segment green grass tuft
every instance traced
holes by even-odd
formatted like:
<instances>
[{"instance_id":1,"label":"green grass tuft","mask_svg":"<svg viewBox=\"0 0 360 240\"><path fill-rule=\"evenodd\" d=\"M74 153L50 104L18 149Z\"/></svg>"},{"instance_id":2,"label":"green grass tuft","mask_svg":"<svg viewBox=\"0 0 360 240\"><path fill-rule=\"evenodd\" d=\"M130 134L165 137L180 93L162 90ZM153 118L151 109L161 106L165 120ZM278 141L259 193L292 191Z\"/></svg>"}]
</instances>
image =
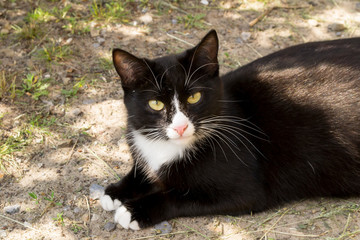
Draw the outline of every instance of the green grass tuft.
<instances>
[{"instance_id":1,"label":"green grass tuft","mask_svg":"<svg viewBox=\"0 0 360 240\"><path fill-rule=\"evenodd\" d=\"M42 79L42 77L36 76L33 74L27 74L25 78L23 80L22 89L17 91L17 93L21 96L25 94L30 95L34 100L38 100L40 96L45 96L49 93L47 89L48 88L50 84L47 82L51 79Z\"/></svg>"}]
</instances>

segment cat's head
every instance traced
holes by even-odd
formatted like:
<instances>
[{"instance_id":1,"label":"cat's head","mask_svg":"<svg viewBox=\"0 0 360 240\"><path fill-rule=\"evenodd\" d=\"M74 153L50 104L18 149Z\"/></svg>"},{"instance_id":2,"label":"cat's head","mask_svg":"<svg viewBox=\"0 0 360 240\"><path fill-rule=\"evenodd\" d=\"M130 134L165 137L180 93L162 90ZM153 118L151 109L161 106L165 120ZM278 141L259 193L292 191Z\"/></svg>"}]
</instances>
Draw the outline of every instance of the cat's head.
<instances>
[{"instance_id":1,"label":"cat's head","mask_svg":"<svg viewBox=\"0 0 360 240\"><path fill-rule=\"evenodd\" d=\"M219 76L219 69L217 57L218 51L218 40L216 32L212 30L204 37L198 45L179 54L167 56L151 60L137 57L125 51L118 49L113 50L113 61L117 72L120 76L124 94L124 100L128 113L128 127L130 131L144 136L148 139L154 139L167 141L184 146L188 146L206 134L206 130L201 127L203 121L209 117L218 115L221 109L219 101L222 95L222 85Z\"/></svg>"}]
</instances>

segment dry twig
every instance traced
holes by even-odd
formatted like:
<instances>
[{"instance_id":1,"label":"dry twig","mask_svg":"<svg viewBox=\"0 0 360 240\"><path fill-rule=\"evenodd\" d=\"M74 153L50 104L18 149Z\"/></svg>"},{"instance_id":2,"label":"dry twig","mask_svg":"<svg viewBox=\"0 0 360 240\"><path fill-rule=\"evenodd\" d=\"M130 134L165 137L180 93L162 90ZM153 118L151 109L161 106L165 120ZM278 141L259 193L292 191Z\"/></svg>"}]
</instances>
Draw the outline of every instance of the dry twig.
<instances>
[{"instance_id":1,"label":"dry twig","mask_svg":"<svg viewBox=\"0 0 360 240\"><path fill-rule=\"evenodd\" d=\"M79 138L77 138L71 150L68 158L66 162L67 165L69 163L74 152L74 150L77 145Z\"/></svg>"},{"instance_id":2,"label":"dry twig","mask_svg":"<svg viewBox=\"0 0 360 240\"><path fill-rule=\"evenodd\" d=\"M306 8L303 6L273 6L265 10L265 12L253 20L249 23L249 26L252 27L255 25L271 12L276 9L291 9Z\"/></svg>"},{"instance_id":3,"label":"dry twig","mask_svg":"<svg viewBox=\"0 0 360 240\"><path fill-rule=\"evenodd\" d=\"M98 155L89 148L85 146L83 147L97 159L103 162L111 171L118 180L122 179L120 177L107 162L99 157Z\"/></svg>"},{"instance_id":4,"label":"dry twig","mask_svg":"<svg viewBox=\"0 0 360 240\"><path fill-rule=\"evenodd\" d=\"M23 226L26 228L28 228L35 231L39 233L43 233L41 231L25 224L14 219L8 217L4 215L0 214L0 218L1 217L10 221L14 222Z\"/></svg>"},{"instance_id":5,"label":"dry twig","mask_svg":"<svg viewBox=\"0 0 360 240\"><path fill-rule=\"evenodd\" d=\"M192 47L194 47L194 44L188 42L175 36L168 33L167 32L167 36L168 36L179 41L188 45Z\"/></svg>"}]
</instances>

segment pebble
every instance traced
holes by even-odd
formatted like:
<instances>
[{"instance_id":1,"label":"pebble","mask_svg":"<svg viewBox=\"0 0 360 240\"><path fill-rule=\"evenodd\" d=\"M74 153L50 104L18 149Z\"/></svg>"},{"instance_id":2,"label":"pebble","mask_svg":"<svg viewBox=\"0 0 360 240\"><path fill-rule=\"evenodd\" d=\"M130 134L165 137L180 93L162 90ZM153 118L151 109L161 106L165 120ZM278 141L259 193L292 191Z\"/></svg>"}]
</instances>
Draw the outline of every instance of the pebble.
<instances>
[{"instance_id":1,"label":"pebble","mask_svg":"<svg viewBox=\"0 0 360 240\"><path fill-rule=\"evenodd\" d=\"M85 105L92 104L96 102L95 100L91 99L85 99L85 101L84 99L82 103Z\"/></svg>"},{"instance_id":2,"label":"pebble","mask_svg":"<svg viewBox=\"0 0 360 240\"><path fill-rule=\"evenodd\" d=\"M150 13L147 13L143 15L138 19L143 23L146 24L152 23L150 22L153 22L153 19Z\"/></svg>"},{"instance_id":3,"label":"pebble","mask_svg":"<svg viewBox=\"0 0 360 240\"><path fill-rule=\"evenodd\" d=\"M93 214L91 218L91 221L94 222L100 219L100 216L97 214Z\"/></svg>"},{"instance_id":4,"label":"pebble","mask_svg":"<svg viewBox=\"0 0 360 240\"><path fill-rule=\"evenodd\" d=\"M81 115L79 114L83 114L82 113L81 109L77 108L76 108L72 110L70 114L75 117Z\"/></svg>"},{"instance_id":5,"label":"pebble","mask_svg":"<svg viewBox=\"0 0 360 240\"><path fill-rule=\"evenodd\" d=\"M102 43L105 42L105 39L100 37L98 37L97 40L100 45Z\"/></svg>"},{"instance_id":6,"label":"pebble","mask_svg":"<svg viewBox=\"0 0 360 240\"><path fill-rule=\"evenodd\" d=\"M164 234L171 233L172 231L172 226L168 221L164 221L160 223L155 225L154 227L158 232L159 230L159 234Z\"/></svg>"},{"instance_id":7,"label":"pebble","mask_svg":"<svg viewBox=\"0 0 360 240\"><path fill-rule=\"evenodd\" d=\"M331 31L337 32L342 31L344 31L346 28L344 24L340 23L333 23L329 25L328 24L328 29Z\"/></svg>"},{"instance_id":8,"label":"pebble","mask_svg":"<svg viewBox=\"0 0 360 240\"><path fill-rule=\"evenodd\" d=\"M64 207L63 208L64 213L65 212L70 210L70 206L66 206Z\"/></svg>"},{"instance_id":9,"label":"pebble","mask_svg":"<svg viewBox=\"0 0 360 240\"><path fill-rule=\"evenodd\" d=\"M242 38L238 37L237 39L236 37L236 43L242 44L243 42Z\"/></svg>"},{"instance_id":10,"label":"pebble","mask_svg":"<svg viewBox=\"0 0 360 240\"><path fill-rule=\"evenodd\" d=\"M200 3L204 5L209 5L209 2L206 0L201 0Z\"/></svg>"},{"instance_id":11,"label":"pebble","mask_svg":"<svg viewBox=\"0 0 360 240\"><path fill-rule=\"evenodd\" d=\"M14 205L5 207L4 208L5 213L10 214L14 214L19 212L20 210L20 205Z\"/></svg>"},{"instance_id":12,"label":"pebble","mask_svg":"<svg viewBox=\"0 0 360 240\"><path fill-rule=\"evenodd\" d=\"M24 223L25 228L26 227L30 227L31 228L32 227L31 223L30 223L26 221Z\"/></svg>"},{"instance_id":13,"label":"pebble","mask_svg":"<svg viewBox=\"0 0 360 240\"><path fill-rule=\"evenodd\" d=\"M116 229L116 224L112 222L107 222L104 226L104 230L108 231L109 232L110 232Z\"/></svg>"},{"instance_id":14,"label":"pebble","mask_svg":"<svg viewBox=\"0 0 360 240\"><path fill-rule=\"evenodd\" d=\"M171 21L173 25L176 25L178 22L178 20L176 19L172 19Z\"/></svg>"},{"instance_id":15,"label":"pebble","mask_svg":"<svg viewBox=\"0 0 360 240\"><path fill-rule=\"evenodd\" d=\"M249 32L242 32L241 34L241 38L242 38L244 42L245 40L245 42L249 40L251 36L251 33Z\"/></svg>"},{"instance_id":16,"label":"pebble","mask_svg":"<svg viewBox=\"0 0 360 240\"><path fill-rule=\"evenodd\" d=\"M68 38L65 42L65 44L70 44L71 43L73 39L72 38Z\"/></svg>"},{"instance_id":17,"label":"pebble","mask_svg":"<svg viewBox=\"0 0 360 240\"><path fill-rule=\"evenodd\" d=\"M79 167L78 170L80 172L84 171L83 170L83 167Z\"/></svg>"},{"instance_id":18,"label":"pebble","mask_svg":"<svg viewBox=\"0 0 360 240\"><path fill-rule=\"evenodd\" d=\"M40 168L43 168L44 167L44 163L39 163L36 165Z\"/></svg>"},{"instance_id":19,"label":"pebble","mask_svg":"<svg viewBox=\"0 0 360 240\"><path fill-rule=\"evenodd\" d=\"M104 187L101 186L97 184L93 183L94 184L91 184L89 188L90 192L90 196L89 197L94 200L99 199L100 199L100 198L104 193Z\"/></svg>"},{"instance_id":20,"label":"pebble","mask_svg":"<svg viewBox=\"0 0 360 240\"><path fill-rule=\"evenodd\" d=\"M319 3L317 3L313 1L309 1L308 3L312 6L314 7L319 5L317 4Z\"/></svg>"},{"instance_id":21,"label":"pebble","mask_svg":"<svg viewBox=\"0 0 360 240\"><path fill-rule=\"evenodd\" d=\"M78 207L75 207L73 211L76 215L77 214L82 210Z\"/></svg>"},{"instance_id":22,"label":"pebble","mask_svg":"<svg viewBox=\"0 0 360 240\"><path fill-rule=\"evenodd\" d=\"M320 26L319 25L319 24L317 20L313 19L309 19L308 22L308 24L314 27Z\"/></svg>"}]
</instances>

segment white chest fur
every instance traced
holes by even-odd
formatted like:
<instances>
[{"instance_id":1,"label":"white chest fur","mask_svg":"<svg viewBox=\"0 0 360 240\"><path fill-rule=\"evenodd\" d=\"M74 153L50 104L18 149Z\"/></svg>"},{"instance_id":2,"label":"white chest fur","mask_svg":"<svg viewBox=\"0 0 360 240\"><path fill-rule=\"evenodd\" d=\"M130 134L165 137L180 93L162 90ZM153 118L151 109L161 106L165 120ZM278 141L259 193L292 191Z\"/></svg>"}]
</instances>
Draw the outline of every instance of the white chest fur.
<instances>
[{"instance_id":1,"label":"white chest fur","mask_svg":"<svg viewBox=\"0 0 360 240\"><path fill-rule=\"evenodd\" d=\"M148 166L151 170L156 172L162 165L170 162L184 155L186 150L186 146L181 144L177 144L170 141L160 140L150 140L138 132L134 131L133 134L134 142L136 149L140 152L141 156L146 162Z\"/></svg>"}]
</instances>

